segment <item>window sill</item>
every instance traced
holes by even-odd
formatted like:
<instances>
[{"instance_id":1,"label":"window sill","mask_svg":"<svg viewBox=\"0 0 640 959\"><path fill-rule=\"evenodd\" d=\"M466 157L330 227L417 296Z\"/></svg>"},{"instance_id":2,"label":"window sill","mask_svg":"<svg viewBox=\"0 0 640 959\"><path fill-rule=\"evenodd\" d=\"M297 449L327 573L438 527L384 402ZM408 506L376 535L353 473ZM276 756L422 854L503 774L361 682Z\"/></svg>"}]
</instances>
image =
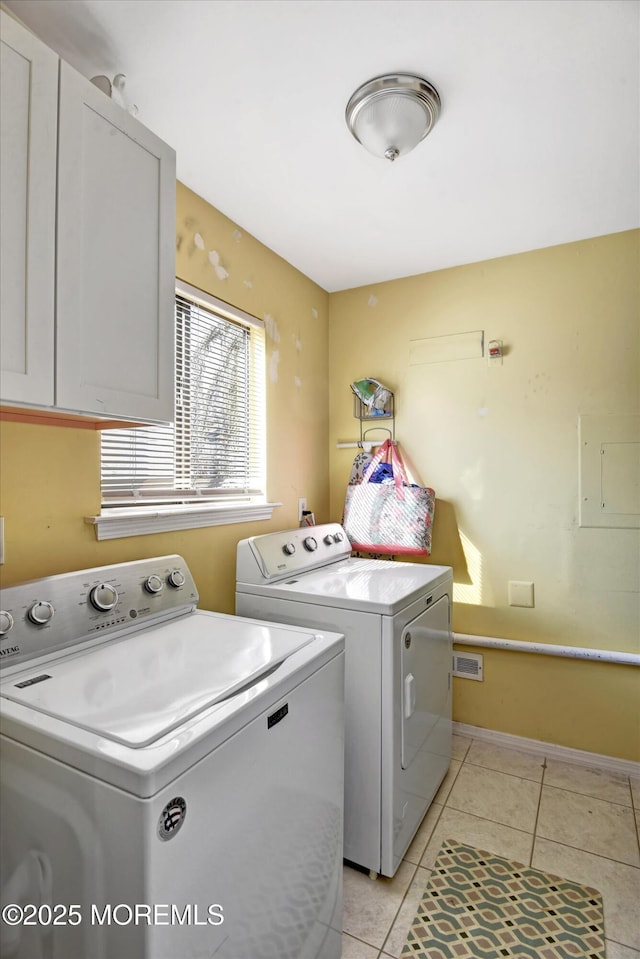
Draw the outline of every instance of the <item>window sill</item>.
<instances>
[{"instance_id":1,"label":"window sill","mask_svg":"<svg viewBox=\"0 0 640 959\"><path fill-rule=\"evenodd\" d=\"M243 503L235 504L196 506L149 507L116 509L110 509L97 516L85 517L85 522L95 527L97 540L103 540L197 528L270 519L275 507L281 506L281 503Z\"/></svg>"}]
</instances>

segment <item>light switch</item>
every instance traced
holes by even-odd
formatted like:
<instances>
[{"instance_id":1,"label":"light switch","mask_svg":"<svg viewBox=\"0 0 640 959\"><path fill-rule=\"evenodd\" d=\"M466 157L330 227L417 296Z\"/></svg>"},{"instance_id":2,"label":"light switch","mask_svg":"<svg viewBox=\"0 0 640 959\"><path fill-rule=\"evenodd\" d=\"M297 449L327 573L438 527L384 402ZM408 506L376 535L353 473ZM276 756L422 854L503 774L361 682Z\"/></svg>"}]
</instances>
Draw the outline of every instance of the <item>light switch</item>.
<instances>
[{"instance_id":1,"label":"light switch","mask_svg":"<svg viewBox=\"0 0 640 959\"><path fill-rule=\"evenodd\" d=\"M525 607L534 608L534 583L525 581L508 581L508 600L510 606Z\"/></svg>"}]
</instances>

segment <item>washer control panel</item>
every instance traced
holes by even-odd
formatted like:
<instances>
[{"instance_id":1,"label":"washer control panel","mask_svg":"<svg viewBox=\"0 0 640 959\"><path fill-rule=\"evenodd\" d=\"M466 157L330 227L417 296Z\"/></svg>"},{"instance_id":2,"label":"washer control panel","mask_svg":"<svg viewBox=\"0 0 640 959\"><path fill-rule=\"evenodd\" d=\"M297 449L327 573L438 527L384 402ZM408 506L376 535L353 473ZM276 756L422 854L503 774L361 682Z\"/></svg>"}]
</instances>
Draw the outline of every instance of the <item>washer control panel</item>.
<instances>
[{"instance_id":1,"label":"washer control panel","mask_svg":"<svg viewBox=\"0 0 640 959\"><path fill-rule=\"evenodd\" d=\"M347 558L351 552L351 544L342 527L334 523L303 527L249 538L240 542L237 549L237 582L263 584L276 581L295 573L300 573Z\"/></svg>"},{"instance_id":2,"label":"washer control panel","mask_svg":"<svg viewBox=\"0 0 640 959\"><path fill-rule=\"evenodd\" d=\"M178 554L156 558L66 573L5 588L0 593L0 669L53 651L107 634L111 635L126 628L147 626L154 620L162 620L195 607L198 602L197 588L184 559Z\"/></svg>"}]
</instances>

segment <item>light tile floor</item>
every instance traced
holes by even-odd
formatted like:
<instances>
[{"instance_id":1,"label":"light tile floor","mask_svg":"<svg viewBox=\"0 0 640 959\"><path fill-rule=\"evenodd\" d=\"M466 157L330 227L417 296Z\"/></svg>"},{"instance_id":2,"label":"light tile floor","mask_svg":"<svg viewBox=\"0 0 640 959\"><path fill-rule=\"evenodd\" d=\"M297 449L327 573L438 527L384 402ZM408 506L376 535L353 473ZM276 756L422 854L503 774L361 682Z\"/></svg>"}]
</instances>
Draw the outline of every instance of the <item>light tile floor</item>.
<instances>
[{"instance_id":1,"label":"light tile floor","mask_svg":"<svg viewBox=\"0 0 640 959\"><path fill-rule=\"evenodd\" d=\"M393 880L382 877L373 882L366 873L344 866L344 916L343 959L381 959L400 956L407 932L443 840L454 839L574 881L595 887L603 894L608 959L640 959L640 783L619 776L455 735L451 767Z\"/></svg>"}]
</instances>

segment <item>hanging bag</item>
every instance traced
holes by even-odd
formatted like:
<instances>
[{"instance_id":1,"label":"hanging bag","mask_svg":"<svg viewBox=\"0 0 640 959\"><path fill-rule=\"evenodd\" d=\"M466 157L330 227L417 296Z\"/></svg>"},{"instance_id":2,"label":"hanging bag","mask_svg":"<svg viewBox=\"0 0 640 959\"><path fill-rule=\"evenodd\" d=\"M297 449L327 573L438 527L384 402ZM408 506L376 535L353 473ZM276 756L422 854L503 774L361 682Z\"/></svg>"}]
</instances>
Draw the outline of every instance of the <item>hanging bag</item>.
<instances>
[{"instance_id":1,"label":"hanging bag","mask_svg":"<svg viewBox=\"0 0 640 959\"><path fill-rule=\"evenodd\" d=\"M353 549L386 554L419 555L430 555L432 526L435 503L435 493L433 489L416 484L410 485L405 465L395 441L387 440L380 448L366 470L361 483L347 487L343 524ZM382 482L375 480L377 468L382 463L386 463L392 468L392 482L389 477Z\"/></svg>"}]
</instances>

